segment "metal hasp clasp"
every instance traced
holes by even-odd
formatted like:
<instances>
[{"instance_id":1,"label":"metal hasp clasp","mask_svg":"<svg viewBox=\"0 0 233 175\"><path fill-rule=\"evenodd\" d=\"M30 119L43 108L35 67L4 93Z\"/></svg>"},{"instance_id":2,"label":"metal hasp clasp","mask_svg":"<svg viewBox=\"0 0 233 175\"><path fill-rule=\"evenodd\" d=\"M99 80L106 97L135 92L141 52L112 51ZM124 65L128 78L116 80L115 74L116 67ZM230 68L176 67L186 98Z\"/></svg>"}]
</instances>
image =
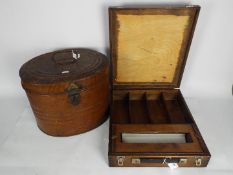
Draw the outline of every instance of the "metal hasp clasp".
<instances>
[{"instance_id":1,"label":"metal hasp clasp","mask_svg":"<svg viewBox=\"0 0 233 175\"><path fill-rule=\"evenodd\" d=\"M123 166L124 164L124 162L125 156L117 156L117 162L118 166Z\"/></svg>"},{"instance_id":2,"label":"metal hasp clasp","mask_svg":"<svg viewBox=\"0 0 233 175\"><path fill-rule=\"evenodd\" d=\"M132 158L132 164L139 165L141 163L140 158Z\"/></svg>"},{"instance_id":3,"label":"metal hasp clasp","mask_svg":"<svg viewBox=\"0 0 233 175\"><path fill-rule=\"evenodd\" d=\"M202 162L202 158L198 157L197 157L195 161L196 166L201 166Z\"/></svg>"},{"instance_id":4,"label":"metal hasp clasp","mask_svg":"<svg viewBox=\"0 0 233 175\"><path fill-rule=\"evenodd\" d=\"M68 94L68 99L70 103L74 105L78 105L80 102L80 96L81 98L80 93L82 89L82 86L76 83L71 83L69 87L65 90Z\"/></svg>"}]
</instances>

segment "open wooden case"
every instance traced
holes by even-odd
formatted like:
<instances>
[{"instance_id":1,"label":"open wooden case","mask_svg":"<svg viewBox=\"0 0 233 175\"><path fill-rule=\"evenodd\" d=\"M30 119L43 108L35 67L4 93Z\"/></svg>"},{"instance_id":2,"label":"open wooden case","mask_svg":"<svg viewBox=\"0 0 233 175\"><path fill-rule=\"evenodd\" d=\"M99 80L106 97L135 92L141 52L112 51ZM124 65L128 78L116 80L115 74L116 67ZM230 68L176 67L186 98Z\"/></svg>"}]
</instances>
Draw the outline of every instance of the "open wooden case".
<instances>
[{"instance_id":1,"label":"open wooden case","mask_svg":"<svg viewBox=\"0 0 233 175\"><path fill-rule=\"evenodd\" d=\"M191 167L203 167L207 165L210 158L210 154L206 145L191 114L179 89L182 76L200 8L199 6L187 6L183 7L168 7L146 8L109 8L110 26L110 35L112 70L112 95L109 144L109 166L124 166L136 167L155 166L164 167L168 166Z\"/></svg>"}]
</instances>

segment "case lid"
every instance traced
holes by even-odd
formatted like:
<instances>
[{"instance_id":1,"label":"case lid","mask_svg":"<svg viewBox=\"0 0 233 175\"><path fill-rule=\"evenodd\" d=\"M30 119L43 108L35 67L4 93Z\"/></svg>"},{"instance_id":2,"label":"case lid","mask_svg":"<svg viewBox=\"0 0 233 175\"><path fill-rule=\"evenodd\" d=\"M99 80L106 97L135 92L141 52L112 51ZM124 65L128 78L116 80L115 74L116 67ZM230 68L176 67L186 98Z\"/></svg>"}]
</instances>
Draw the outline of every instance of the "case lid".
<instances>
[{"instance_id":1,"label":"case lid","mask_svg":"<svg viewBox=\"0 0 233 175\"><path fill-rule=\"evenodd\" d=\"M108 59L102 54L98 52L92 50L86 49L67 49L44 54L30 60L23 65L20 70L20 76L23 82L28 82L34 84L47 84L60 82L69 81L80 79L91 75L96 73L104 68L108 63Z\"/></svg>"},{"instance_id":2,"label":"case lid","mask_svg":"<svg viewBox=\"0 0 233 175\"><path fill-rule=\"evenodd\" d=\"M110 35L111 55L113 71L113 89L119 89L125 88L130 89L165 88L175 88L179 87L187 57L200 8L199 6L168 7L144 8L109 8L110 24Z\"/></svg>"}]
</instances>

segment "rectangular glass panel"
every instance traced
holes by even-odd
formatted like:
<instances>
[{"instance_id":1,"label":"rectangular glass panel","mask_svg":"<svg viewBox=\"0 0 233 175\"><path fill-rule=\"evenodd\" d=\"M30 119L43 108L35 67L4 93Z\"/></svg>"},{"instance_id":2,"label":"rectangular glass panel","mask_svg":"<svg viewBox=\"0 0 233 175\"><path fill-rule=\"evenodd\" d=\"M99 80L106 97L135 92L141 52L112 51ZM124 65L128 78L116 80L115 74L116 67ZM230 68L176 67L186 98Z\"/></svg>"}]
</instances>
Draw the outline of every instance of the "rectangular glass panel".
<instances>
[{"instance_id":1,"label":"rectangular glass panel","mask_svg":"<svg viewBox=\"0 0 233 175\"><path fill-rule=\"evenodd\" d=\"M187 143L186 138L186 133L177 133L173 134L159 133L122 133L122 142L125 143Z\"/></svg>"}]
</instances>

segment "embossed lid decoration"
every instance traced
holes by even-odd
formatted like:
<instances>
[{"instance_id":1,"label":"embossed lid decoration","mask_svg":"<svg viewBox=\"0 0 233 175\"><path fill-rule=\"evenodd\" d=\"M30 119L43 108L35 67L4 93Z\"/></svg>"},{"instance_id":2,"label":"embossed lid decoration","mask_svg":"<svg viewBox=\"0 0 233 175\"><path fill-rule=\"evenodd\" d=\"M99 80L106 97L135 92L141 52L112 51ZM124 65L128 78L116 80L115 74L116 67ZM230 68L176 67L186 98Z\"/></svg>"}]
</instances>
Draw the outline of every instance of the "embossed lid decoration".
<instances>
[{"instance_id":1,"label":"embossed lid decoration","mask_svg":"<svg viewBox=\"0 0 233 175\"><path fill-rule=\"evenodd\" d=\"M200 7L198 6L191 6L187 7L170 7L148 8L109 8L110 16L110 30L111 50L111 54L113 69L113 82L114 88L128 87L129 88L138 88L142 87L155 88L161 87L168 88L172 88L179 87L183 72L196 22Z\"/></svg>"},{"instance_id":2,"label":"embossed lid decoration","mask_svg":"<svg viewBox=\"0 0 233 175\"><path fill-rule=\"evenodd\" d=\"M37 57L30 60L23 65L20 70L20 76L22 81L32 83L40 83L44 84L51 83L67 81L83 78L91 75L96 73L96 71L100 70L105 67L108 61L106 57L102 54L98 52L92 50L86 49L67 49L64 50L48 53Z\"/></svg>"}]
</instances>

